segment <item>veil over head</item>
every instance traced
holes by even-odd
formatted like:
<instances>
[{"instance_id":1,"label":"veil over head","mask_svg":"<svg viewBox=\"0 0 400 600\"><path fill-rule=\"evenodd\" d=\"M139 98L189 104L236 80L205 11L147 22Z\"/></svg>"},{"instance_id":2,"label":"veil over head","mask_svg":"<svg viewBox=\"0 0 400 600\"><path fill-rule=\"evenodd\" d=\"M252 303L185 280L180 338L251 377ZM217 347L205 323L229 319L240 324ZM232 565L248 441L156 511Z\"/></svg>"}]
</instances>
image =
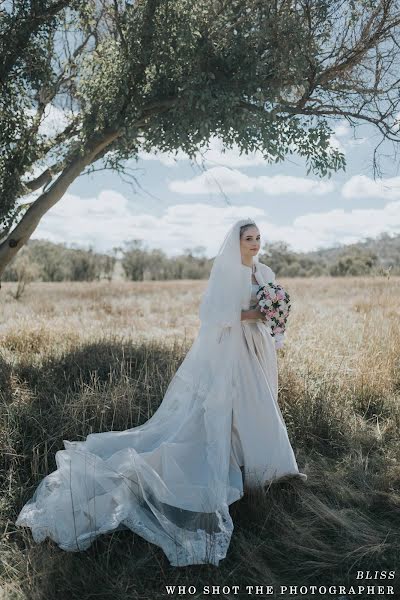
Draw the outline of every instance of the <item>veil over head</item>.
<instances>
[{"instance_id":1,"label":"veil over head","mask_svg":"<svg viewBox=\"0 0 400 600\"><path fill-rule=\"evenodd\" d=\"M243 283L241 266L242 266L240 246L240 227L248 224L256 225L253 219L247 218L235 222L228 231L215 257L206 289L202 298L199 309L199 316L203 327L231 327L236 323L240 322L241 304L241 287ZM253 256L253 264L258 262L258 256Z\"/></svg>"},{"instance_id":2,"label":"veil over head","mask_svg":"<svg viewBox=\"0 0 400 600\"><path fill-rule=\"evenodd\" d=\"M240 227L245 224L256 224L249 218L236 222L229 230L214 261L207 287L200 306L202 328L169 384L159 407L146 422L126 430L91 433L82 441L63 440L65 449L56 452L57 470L43 479L15 523L31 527L35 541L42 541L48 536L64 550L74 551L87 549L98 535L116 529L129 529L162 548L173 566L209 563L216 565L226 556L233 530L233 523L228 506L243 496L243 483L241 469L231 458L233 400L239 392L234 381L240 355L241 333L240 320L241 288L244 282L240 248ZM217 340L214 327L231 326L226 335Z\"/></svg>"}]
</instances>

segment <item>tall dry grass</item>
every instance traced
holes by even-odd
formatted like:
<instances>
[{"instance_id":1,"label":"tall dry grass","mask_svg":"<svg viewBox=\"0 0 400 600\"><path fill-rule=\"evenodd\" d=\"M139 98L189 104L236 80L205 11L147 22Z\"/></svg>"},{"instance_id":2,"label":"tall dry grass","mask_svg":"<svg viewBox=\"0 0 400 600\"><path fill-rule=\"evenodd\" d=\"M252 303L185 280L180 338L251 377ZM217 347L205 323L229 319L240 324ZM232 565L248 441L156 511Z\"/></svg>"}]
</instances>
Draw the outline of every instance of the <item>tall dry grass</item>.
<instances>
[{"instance_id":1,"label":"tall dry grass","mask_svg":"<svg viewBox=\"0 0 400 600\"><path fill-rule=\"evenodd\" d=\"M0 294L0 365L1 521L0 588L7 599L142 598L165 598L165 584L217 585L281 585L329 585L392 584L400 593L400 278L318 278L313 280L285 279L281 281L291 294L293 306L285 347L279 351L279 400L300 469L309 475L306 483L294 480L274 484L264 490L247 495L230 507L235 528L228 554L217 569L208 564L177 569L170 566L161 549L126 530L101 536L83 553L66 553L50 541L35 545L28 530L15 527L16 515L44 476L55 469L55 452L63 447L62 439L83 439L93 431L130 428L147 420L159 405L170 381L197 333L199 297L205 281L31 284L17 302L8 293L14 284L4 284ZM356 581L357 569L371 572L397 569L396 581ZM320 598L315 594L294 593L291 598ZM235 598L234 594L215 594L213 598ZM179 597L204 597L201 593ZM340 598L339 591L326 597ZM379 598L394 598L385 592Z\"/></svg>"}]
</instances>

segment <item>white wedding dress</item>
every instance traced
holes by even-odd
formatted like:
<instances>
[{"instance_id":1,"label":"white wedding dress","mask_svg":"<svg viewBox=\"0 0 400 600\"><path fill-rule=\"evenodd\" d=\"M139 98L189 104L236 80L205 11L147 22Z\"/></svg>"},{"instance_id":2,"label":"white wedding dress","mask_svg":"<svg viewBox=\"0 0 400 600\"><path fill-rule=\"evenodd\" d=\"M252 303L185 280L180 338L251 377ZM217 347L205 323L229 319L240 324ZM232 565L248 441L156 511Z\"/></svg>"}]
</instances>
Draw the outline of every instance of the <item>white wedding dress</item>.
<instances>
[{"instance_id":1,"label":"white wedding dress","mask_svg":"<svg viewBox=\"0 0 400 600\"><path fill-rule=\"evenodd\" d=\"M262 320L247 320L225 326L221 331L201 327L198 335L170 383L159 407L150 419L142 425L127 430L92 433L82 441L64 441L64 448L56 453L57 469L42 480L19 514L16 525L30 527L35 541L40 542L49 537L62 549L68 551L85 551L97 536L121 529L129 529L162 548L172 566L207 563L217 565L226 555L234 528L228 506L243 496L244 485L258 486L288 474L296 474L306 479L299 471L277 400L277 363L275 340ZM249 308L248 297L253 305L258 285L251 282L251 272L247 266L242 266L244 293L243 308ZM260 284L273 271L260 263L257 278Z\"/></svg>"}]
</instances>

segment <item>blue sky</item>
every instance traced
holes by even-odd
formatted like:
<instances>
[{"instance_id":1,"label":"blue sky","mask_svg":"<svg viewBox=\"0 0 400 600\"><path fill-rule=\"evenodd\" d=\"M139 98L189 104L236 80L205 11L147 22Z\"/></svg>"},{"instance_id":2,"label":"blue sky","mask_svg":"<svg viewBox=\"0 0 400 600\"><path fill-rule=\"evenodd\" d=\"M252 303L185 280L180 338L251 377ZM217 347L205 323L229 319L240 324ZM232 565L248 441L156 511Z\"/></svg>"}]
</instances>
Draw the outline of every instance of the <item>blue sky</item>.
<instances>
[{"instance_id":1,"label":"blue sky","mask_svg":"<svg viewBox=\"0 0 400 600\"><path fill-rule=\"evenodd\" d=\"M346 153L347 169L322 179L312 174L306 175L305 161L294 154L282 163L270 165L259 155L241 156L236 149L223 151L220 139L213 139L208 150L204 149L196 162L191 162L180 152L177 157L161 154L141 154L138 161L129 161L129 166L139 185L125 181L116 173L103 171L79 177L64 197L42 220L32 237L107 251L132 239L142 239L144 248L161 248L169 257L202 245L207 256L214 256L227 230L235 220L246 217L254 218L260 228L262 247L270 241L284 240L295 250L305 251L358 241L368 236L375 237L381 232L400 233L400 179L391 144L381 147L382 179L373 180L372 155L379 138L377 131L368 125L359 126L355 133L343 119L330 124L336 131L331 141ZM53 110L43 124L43 130L50 130L53 123L60 123L60 117Z\"/></svg>"}]
</instances>

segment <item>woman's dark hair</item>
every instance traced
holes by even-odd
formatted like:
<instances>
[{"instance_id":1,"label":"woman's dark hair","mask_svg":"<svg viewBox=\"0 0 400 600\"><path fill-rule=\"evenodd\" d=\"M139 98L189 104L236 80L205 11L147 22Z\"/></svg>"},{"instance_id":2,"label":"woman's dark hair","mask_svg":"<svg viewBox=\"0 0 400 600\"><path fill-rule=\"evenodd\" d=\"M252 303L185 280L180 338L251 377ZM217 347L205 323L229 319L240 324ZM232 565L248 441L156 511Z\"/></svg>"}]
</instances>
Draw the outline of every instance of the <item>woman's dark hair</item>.
<instances>
[{"instance_id":1,"label":"woman's dark hair","mask_svg":"<svg viewBox=\"0 0 400 600\"><path fill-rule=\"evenodd\" d=\"M257 226L254 222L252 223L246 224L241 226L240 229L240 238L241 238L243 234L247 229L248 228L253 227L257 227Z\"/></svg>"}]
</instances>

